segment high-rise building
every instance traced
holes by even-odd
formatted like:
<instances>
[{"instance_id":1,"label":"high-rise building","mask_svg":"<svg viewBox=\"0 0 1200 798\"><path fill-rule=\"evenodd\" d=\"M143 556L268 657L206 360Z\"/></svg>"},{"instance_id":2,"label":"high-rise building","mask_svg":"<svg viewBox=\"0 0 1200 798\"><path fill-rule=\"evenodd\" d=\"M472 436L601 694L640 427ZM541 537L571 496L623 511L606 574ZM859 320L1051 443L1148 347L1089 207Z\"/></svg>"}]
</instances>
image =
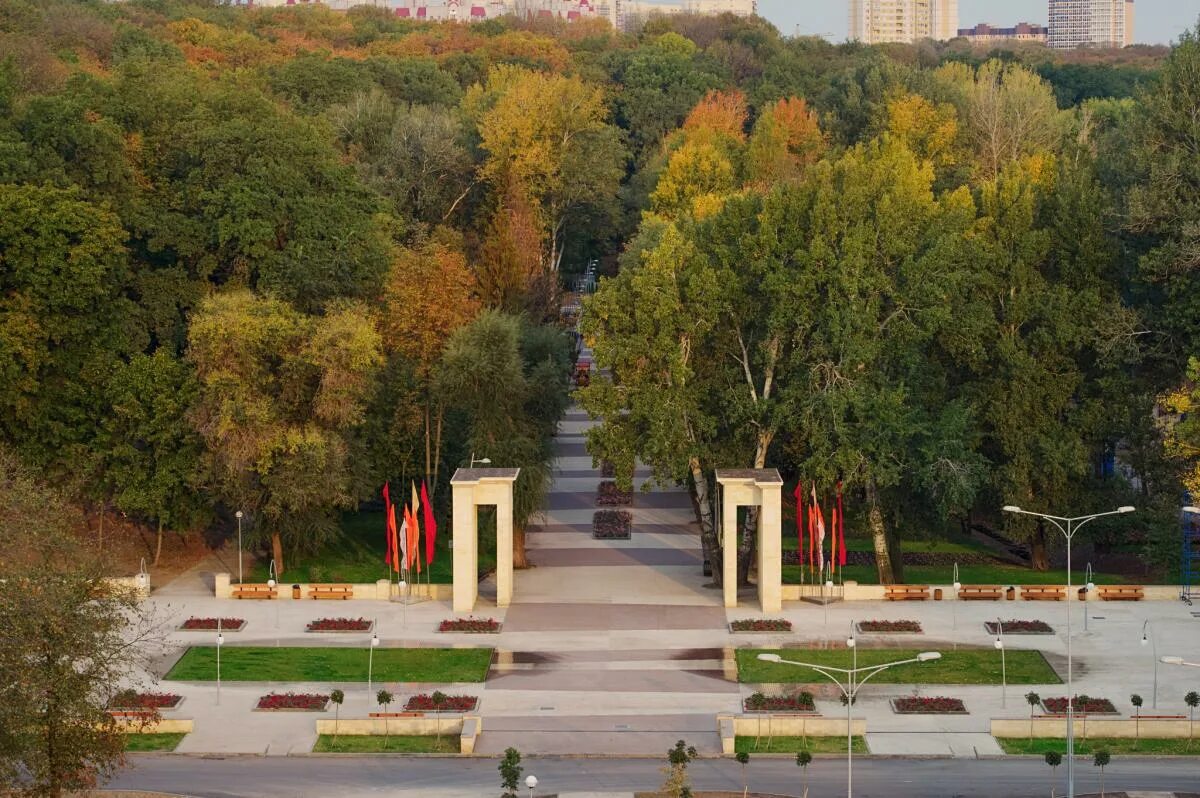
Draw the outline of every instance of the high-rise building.
<instances>
[{"instance_id":1,"label":"high-rise building","mask_svg":"<svg viewBox=\"0 0 1200 798\"><path fill-rule=\"evenodd\" d=\"M1134 0L1049 0L1049 26L1048 45L1055 48L1070 49L1081 47L1121 47L1133 44L1134 20Z\"/></svg>"},{"instance_id":2,"label":"high-rise building","mask_svg":"<svg viewBox=\"0 0 1200 798\"><path fill-rule=\"evenodd\" d=\"M972 28L959 29L958 36L964 38L973 43L996 43L1025 41L1045 44L1047 40L1047 28L1041 25L1025 22L1021 22L1012 27L1003 28L984 23L979 24Z\"/></svg>"},{"instance_id":3,"label":"high-rise building","mask_svg":"<svg viewBox=\"0 0 1200 798\"><path fill-rule=\"evenodd\" d=\"M911 43L924 38L946 40L956 37L958 29L958 0L850 0L849 39L871 44L892 42Z\"/></svg>"}]
</instances>

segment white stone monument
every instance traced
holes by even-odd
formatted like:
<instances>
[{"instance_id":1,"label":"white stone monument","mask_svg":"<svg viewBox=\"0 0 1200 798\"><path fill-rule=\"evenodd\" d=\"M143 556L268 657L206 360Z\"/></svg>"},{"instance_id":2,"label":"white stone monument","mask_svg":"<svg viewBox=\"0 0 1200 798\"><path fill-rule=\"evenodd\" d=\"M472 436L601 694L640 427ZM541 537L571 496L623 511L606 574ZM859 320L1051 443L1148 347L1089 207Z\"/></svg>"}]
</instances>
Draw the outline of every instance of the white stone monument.
<instances>
[{"instance_id":1,"label":"white stone monument","mask_svg":"<svg viewBox=\"0 0 1200 798\"><path fill-rule=\"evenodd\" d=\"M737 607L737 551L738 543L737 508L744 506L755 506L759 508L757 544L757 573L759 600L763 613L781 611L782 554L781 533L781 490L783 481L776 469L717 469L716 476L720 493L720 503L723 562L722 580L724 592L724 606L730 608Z\"/></svg>"},{"instance_id":2,"label":"white stone monument","mask_svg":"<svg viewBox=\"0 0 1200 798\"><path fill-rule=\"evenodd\" d=\"M459 468L451 479L453 503L452 510L453 552L453 608L455 612L473 612L478 596L478 506L496 506L496 563L497 607L506 607L510 604L513 590L513 487L519 473L518 468Z\"/></svg>"}]
</instances>

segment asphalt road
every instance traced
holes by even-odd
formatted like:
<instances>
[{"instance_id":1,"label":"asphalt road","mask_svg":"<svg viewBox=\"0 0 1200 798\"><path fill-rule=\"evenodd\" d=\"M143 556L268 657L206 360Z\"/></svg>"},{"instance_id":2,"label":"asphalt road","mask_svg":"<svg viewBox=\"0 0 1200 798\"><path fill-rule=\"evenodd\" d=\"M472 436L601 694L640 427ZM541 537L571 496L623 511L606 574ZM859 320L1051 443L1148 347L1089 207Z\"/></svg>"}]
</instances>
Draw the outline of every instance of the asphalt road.
<instances>
[{"instance_id":1,"label":"asphalt road","mask_svg":"<svg viewBox=\"0 0 1200 798\"><path fill-rule=\"evenodd\" d=\"M492 798L500 794L496 759L483 759L333 756L204 758L178 755L132 755L130 766L106 786L111 789L139 789L178 793L199 798L224 798L228 796L318 796L322 798L393 795ZM929 798L960 796L1043 798L1050 793L1051 775L1047 766L1036 757L987 760L922 760L874 758L855 761L854 794L860 798ZM661 784L661 761L654 759L527 758L524 772L539 777L538 796L575 791L618 792L653 788ZM1200 765L1194 757L1170 759L1116 757L1105 772L1105 789L1200 793ZM751 790L798 796L803 790L801 772L791 759L757 758L747 765ZM695 788L710 790L742 790L740 767L730 759L701 759L690 766ZM845 794L845 760L821 757L809 767L811 798ZM1078 760L1076 794L1098 792L1098 771L1086 757ZM1057 769L1057 795L1064 794L1065 767Z\"/></svg>"}]
</instances>

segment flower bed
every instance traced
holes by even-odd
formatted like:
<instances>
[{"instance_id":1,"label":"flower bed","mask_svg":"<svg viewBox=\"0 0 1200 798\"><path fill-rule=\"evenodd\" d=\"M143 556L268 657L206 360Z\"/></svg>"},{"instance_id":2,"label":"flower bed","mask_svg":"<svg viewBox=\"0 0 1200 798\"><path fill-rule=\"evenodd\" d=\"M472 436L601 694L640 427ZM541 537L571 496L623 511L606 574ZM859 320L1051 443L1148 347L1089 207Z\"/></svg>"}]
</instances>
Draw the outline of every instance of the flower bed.
<instances>
[{"instance_id":1,"label":"flower bed","mask_svg":"<svg viewBox=\"0 0 1200 798\"><path fill-rule=\"evenodd\" d=\"M880 620L858 622L857 628L860 633L890 633L919 634L923 631L919 622L911 620L888 621Z\"/></svg>"},{"instance_id":2,"label":"flower bed","mask_svg":"<svg viewBox=\"0 0 1200 798\"><path fill-rule=\"evenodd\" d=\"M1076 696L1074 704L1075 713L1092 714L1100 714L1115 715L1119 714L1112 702L1104 698L1095 698L1087 696ZM1067 710L1067 697L1043 699L1042 704L1045 711L1050 714L1065 714Z\"/></svg>"},{"instance_id":3,"label":"flower bed","mask_svg":"<svg viewBox=\"0 0 1200 798\"><path fill-rule=\"evenodd\" d=\"M443 620L439 626L438 632L483 633L498 633L501 628L501 623L494 619L481 619L470 617Z\"/></svg>"},{"instance_id":4,"label":"flower bed","mask_svg":"<svg viewBox=\"0 0 1200 798\"><path fill-rule=\"evenodd\" d=\"M245 626L246 620L239 618L212 618L190 617L178 628L183 631L217 631L219 619L221 631L227 631L234 632L239 631Z\"/></svg>"},{"instance_id":5,"label":"flower bed","mask_svg":"<svg viewBox=\"0 0 1200 798\"><path fill-rule=\"evenodd\" d=\"M899 714L968 714L962 699L946 697L900 697L891 700L893 711Z\"/></svg>"},{"instance_id":6,"label":"flower bed","mask_svg":"<svg viewBox=\"0 0 1200 798\"><path fill-rule=\"evenodd\" d=\"M373 622L363 618L324 618L309 622L306 628L306 632L365 632L372 630Z\"/></svg>"},{"instance_id":7,"label":"flower bed","mask_svg":"<svg viewBox=\"0 0 1200 798\"><path fill-rule=\"evenodd\" d=\"M615 481L607 480L599 483L596 502L597 506L628 506L632 505L633 499L632 492L623 490L618 487Z\"/></svg>"},{"instance_id":8,"label":"flower bed","mask_svg":"<svg viewBox=\"0 0 1200 798\"><path fill-rule=\"evenodd\" d=\"M329 699L329 695L319 694L301 694L288 692L284 694L271 693L260 697L256 707L257 711L325 711Z\"/></svg>"},{"instance_id":9,"label":"flower bed","mask_svg":"<svg viewBox=\"0 0 1200 798\"><path fill-rule=\"evenodd\" d=\"M741 619L730 622L730 632L789 632L793 629L791 622L785 619Z\"/></svg>"},{"instance_id":10,"label":"flower bed","mask_svg":"<svg viewBox=\"0 0 1200 798\"><path fill-rule=\"evenodd\" d=\"M606 460L601 462L601 475L605 478L611 478L615 477L615 465L609 461Z\"/></svg>"},{"instance_id":11,"label":"flower bed","mask_svg":"<svg viewBox=\"0 0 1200 798\"><path fill-rule=\"evenodd\" d=\"M1002 631L1006 635L1010 634L1017 635L1053 635L1055 630L1046 623L1039 620L1028 621L1014 620L1009 620L1002 623L1002 629L1000 622L986 622L985 626L989 634L995 635Z\"/></svg>"},{"instance_id":12,"label":"flower bed","mask_svg":"<svg viewBox=\"0 0 1200 798\"><path fill-rule=\"evenodd\" d=\"M115 694L109 702L108 708L112 710L148 710L171 709L177 708L183 700L182 696L176 694L140 692L133 690L122 690Z\"/></svg>"},{"instance_id":13,"label":"flower bed","mask_svg":"<svg viewBox=\"0 0 1200 798\"><path fill-rule=\"evenodd\" d=\"M804 691L793 695L766 695L760 692L753 693L744 700L743 704L745 712L815 712L814 697L812 693Z\"/></svg>"},{"instance_id":14,"label":"flower bed","mask_svg":"<svg viewBox=\"0 0 1200 798\"><path fill-rule=\"evenodd\" d=\"M430 711L453 712L466 712L473 711L477 706L478 698L474 696L443 696L440 703L435 702L433 695L425 694L418 694L409 698L405 706L405 711Z\"/></svg>"},{"instance_id":15,"label":"flower bed","mask_svg":"<svg viewBox=\"0 0 1200 798\"><path fill-rule=\"evenodd\" d=\"M593 538L598 539L630 539L632 515L629 511L607 510L594 512L593 521Z\"/></svg>"}]
</instances>

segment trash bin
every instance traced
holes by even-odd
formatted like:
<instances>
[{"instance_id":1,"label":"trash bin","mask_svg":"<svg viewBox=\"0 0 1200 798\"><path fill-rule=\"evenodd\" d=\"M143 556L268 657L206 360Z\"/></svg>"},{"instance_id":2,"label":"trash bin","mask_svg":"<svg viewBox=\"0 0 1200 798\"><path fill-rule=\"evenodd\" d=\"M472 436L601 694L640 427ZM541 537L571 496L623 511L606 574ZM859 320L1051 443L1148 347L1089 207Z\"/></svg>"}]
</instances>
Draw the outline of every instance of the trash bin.
<instances>
[{"instance_id":1,"label":"trash bin","mask_svg":"<svg viewBox=\"0 0 1200 798\"><path fill-rule=\"evenodd\" d=\"M943 590L940 588L935 588L933 592L934 592L934 601L941 601L943 598Z\"/></svg>"},{"instance_id":2,"label":"trash bin","mask_svg":"<svg viewBox=\"0 0 1200 798\"><path fill-rule=\"evenodd\" d=\"M1012 601L1016 599L1016 588L1011 586L1006 589L1006 600Z\"/></svg>"},{"instance_id":3,"label":"trash bin","mask_svg":"<svg viewBox=\"0 0 1200 798\"><path fill-rule=\"evenodd\" d=\"M301 599L301 586L298 584L293 584L292 589L292 598L297 600Z\"/></svg>"}]
</instances>

